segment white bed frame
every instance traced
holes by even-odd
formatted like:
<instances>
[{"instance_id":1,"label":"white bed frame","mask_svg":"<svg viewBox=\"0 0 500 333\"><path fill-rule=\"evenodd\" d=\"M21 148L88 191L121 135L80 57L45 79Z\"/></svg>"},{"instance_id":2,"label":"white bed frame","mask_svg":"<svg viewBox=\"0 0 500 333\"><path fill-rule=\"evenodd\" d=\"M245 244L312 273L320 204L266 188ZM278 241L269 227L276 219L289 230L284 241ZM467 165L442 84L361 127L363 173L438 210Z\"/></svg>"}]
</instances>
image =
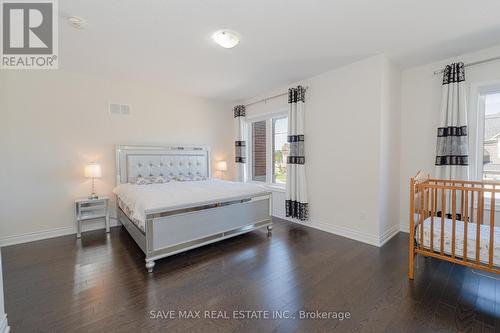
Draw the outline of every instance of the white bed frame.
<instances>
[{"instance_id":1,"label":"white bed frame","mask_svg":"<svg viewBox=\"0 0 500 333\"><path fill-rule=\"evenodd\" d=\"M118 219L145 254L146 268L151 274L156 260L208 244L249 232L256 229L266 227L269 233L272 229L271 210L271 192L265 191L257 196L247 196L235 197L228 201L220 202L209 202L200 206L186 208L174 210L156 210L146 211L145 232L135 225L117 204ZM193 174L210 177L210 148L206 146L156 146L116 145L117 184L126 183L139 176L172 176L183 175L188 176Z\"/></svg>"}]
</instances>

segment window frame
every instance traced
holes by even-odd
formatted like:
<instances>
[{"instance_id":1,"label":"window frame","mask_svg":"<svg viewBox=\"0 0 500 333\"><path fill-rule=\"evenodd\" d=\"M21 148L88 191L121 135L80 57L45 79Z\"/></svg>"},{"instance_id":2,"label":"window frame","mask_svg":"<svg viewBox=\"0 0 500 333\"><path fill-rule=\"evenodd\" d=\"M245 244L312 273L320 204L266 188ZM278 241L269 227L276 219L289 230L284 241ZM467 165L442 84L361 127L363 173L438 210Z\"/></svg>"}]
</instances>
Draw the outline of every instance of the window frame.
<instances>
[{"instance_id":1,"label":"window frame","mask_svg":"<svg viewBox=\"0 0 500 333\"><path fill-rule=\"evenodd\" d=\"M271 134L272 138L271 155L271 162L272 176L271 174L272 179L272 183L273 185L282 186L286 186L286 179L284 183L276 183L275 164L276 160L275 159L275 124L276 120L287 119L287 123L288 121L288 114L285 115L271 118ZM288 128L287 130L287 138L288 136ZM285 163L286 165L286 160Z\"/></svg>"},{"instance_id":2,"label":"window frame","mask_svg":"<svg viewBox=\"0 0 500 333\"><path fill-rule=\"evenodd\" d=\"M495 80L486 82L474 83L471 86L470 97L470 113L468 114L469 126L469 155L470 159L469 168L469 175L472 180L483 181L483 161L484 139L485 100L485 95L500 92L500 80ZM490 194L485 192L484 210L491 210L490 198ZM494 207L495 211L500 212L500 203L498 200ZM477 205L477 198L475 201L475 205Z\"/></svg>"},{"instance_id":3,"label":"window frame","mask_svg":"<svg viewBox=\"0 0 500 333\"><path fill-rule=\"evenodd\" d=\"M473 117L474 122L469 127L475 131L469 136L475 140L472 145L473 149L473 155L471 155L472 159L474 162L470 171L474 179L474 180L483 181L483 175L484 169L483 165L484 139L485 106L486 99L486 95L500 93L500 81L495 81L476 85L473 90L475 94L471 101L474 101L475 108L475 117Z\"/></svg>"},{"instance_id":4,"label":"window frame","mask_svg":"<svg viewBox=\"0 0 500 333\"><path fill-rule=\"evenodd\" d=\"M273 146L274 142L273 127L273 119L285 118L288 117L288 110L285 109L277 111L253 116L247 116L245 120L247 125L248 149L247 153L248 159L246 164L248 177L247 182L266 185L268 187L284 190L287 184L283 183L274 183L274 151ZM266 181L257 181L253 180L253 142L252 123L266 120Z\"/></svg>"},{"instance_id":5,"label":"window frame","mask_svg":"<svg viewBox=\"0 0 500 333\"><path fill-rule=\"evenodd\" d=\"M256 183L268 183L268 148L269 150L268 144L269 138L268 123L268 119L260 119L258 120L249 121L248 126L249 131L248 136L249 140L248 155L249 156L248 161L248 173L250 181ZM254 130L253 125L260 122L265 122L265 129L266 141L265 145L266 153L265 159L266 169L265 167L266 176L264 181L254 179L254 172L253 168L254 164L253 165L254 159L254 147L253 134Z\"/></svg>"}]
</instances>

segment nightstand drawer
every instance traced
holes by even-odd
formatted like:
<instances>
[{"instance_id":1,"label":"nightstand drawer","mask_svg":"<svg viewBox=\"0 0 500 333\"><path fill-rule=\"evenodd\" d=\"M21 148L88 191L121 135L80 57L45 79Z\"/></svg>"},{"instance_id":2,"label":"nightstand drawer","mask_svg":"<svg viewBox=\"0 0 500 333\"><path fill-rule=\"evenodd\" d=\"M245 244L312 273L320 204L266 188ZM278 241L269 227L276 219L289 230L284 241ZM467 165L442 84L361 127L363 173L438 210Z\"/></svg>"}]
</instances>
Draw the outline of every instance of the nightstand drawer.
<instances>
[{"instance_id":1,"label":"nightstand drawer","mask_svg":"<svg viewBox=\"0 0 500 333\"><path fill-rule=\"evenodd\" d=\"M80 204L80 210L83 211L87 211L91 210L102 209L104 210L106 207L106 203L104 202L99 202L95 203L84 203Z\"/></svg>"},{"instance_id":2,"label":"nightstand drawer","mask_svg":"<svg viewBox=\"0 0 500 333\"><path fill-rule=\"evenodd\" d=\"M87 220L91 219L102 218L106 217L106 211L101 212L103 213L95 212L81 213L78 219L81 220Z\"/></svg>"}]
</instances>

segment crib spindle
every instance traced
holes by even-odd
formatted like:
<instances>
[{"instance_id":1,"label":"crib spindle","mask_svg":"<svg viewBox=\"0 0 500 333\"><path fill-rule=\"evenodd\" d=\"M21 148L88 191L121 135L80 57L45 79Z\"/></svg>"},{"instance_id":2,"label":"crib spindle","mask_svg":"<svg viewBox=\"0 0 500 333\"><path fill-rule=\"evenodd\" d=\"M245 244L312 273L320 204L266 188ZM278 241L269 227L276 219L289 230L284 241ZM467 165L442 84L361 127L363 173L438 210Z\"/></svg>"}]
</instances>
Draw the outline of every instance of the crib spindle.
<instances>
[{"instance_id":1,"label":"crib spindle","mask_svg":"<svg viewBox=\"0 0 500 333\"><path fill-rule=\"evenodd\" d=\"M422 251L424 250L424 246L423 242L424 238L424 213L424 189L425 188L421 187L420 196L421 194L420 217L419 215L420 224L419 222L420 230L420 247Z\"/></svg>"},{"instance_id":2,"label":"crib spindle","mask_svg":"<svg viewBox=\"0 0 500 333\"><path fill-rule=\"evenodd\" d=\"M452 236L452 258L455 258L455 248L456 244L455 240L456 230L456 190L452 190Z\"/></svg>"},{"instance_id":3,"label":"crib spindle","mask_svg":"<svg viewBox=\"0 0 500 333\"><path fill-rule=\"evenodd\" d=\"M433 245L434 239L433 235L434 229L434 220L436 208L436 197L437 195L436 190L434 187L431 191L431 215L430 219L431 217L430 223L431 221L430 234L430 251L433 252Z\"/></svg>"},{"instance_id":4,"label":"crib spindle","mask_svg":"<svg viewBox=\"0 0 500 333\"><path fill-rule=\"evenodd\" d=\"M464 190L465 184L463 183L461 183L462 188L461 193L461 202L460 200L461 206L460 211L460 215L462 218L463 219L464 212L465 208L464 201Z\"/></svg>"},{"instance_id":5,"label":"crib spindle","mask_svg":"<svg viewBox=\"0 0 500 333\"><path fill-rule=\"evenodd\" d=\"M430 205L429 200L430 202L429 193L429 188L426 188L425 191L425 218L429 217L429 210Z\"/></svg>"},{"instance_id":6,"label":"crib spindle","mask_svg":"<svg viewBox=\"0 0 500 333\"><path fill-rule=\"evenodd\" d=\"M476 262L479 266L480 262L480 253L479 255L480 247L480 227L482 220L483 200L484 193L482 191L478 192L477 215L476 228L476 247L475 251L476 257L475 255Z\"/></svg>"},{"instance_id":7,"label":"crib spindle","mask_svg":"<svg viewBox=\"0 0 500 333\"><path fill-rule=\"evenodd\" d=\"M434 209L434 217L437 217L438 201L438 189L436 188L432 189L434 190L434 203L433 201Z\"/></svg>"},{"instance_id":8,"label":"crib spindle","mask_svg":"<svg viewBox=\"0 0 500 333\"><path fill-rule=\"evenodd\" d=\"M441 241L440 248L440 252L442 256L444 252L444 224L446 212L446 206L445 189L444 187L441 191L441 232L440 243Z\"/></svg>"},{"instance_id":9,"label":"crib spindle","mask_svg":"<svg viewBox=\"0 0 500 333\"><path fill-rule=\"evenodd\" d=\"M471 194L471 199L470 204L471 202L470 218L470 222L473 223L474 217L473 219L474 215L474 199L475 195L473 194L475 193L472 189ZM473 185L472 187L474 187Z\"/></svg>"},{"instance_id":10,"label":"crib spindle","mask_svg":"<svg viewBox=\"0 0 500 333\"><path fill-rule=\"evenodd\" d=\"M494 227L495 221L494 223L495 207L495 192L491 192L490 213L490 222L489 249L489 266L492 267L493 265L493 260L494 240Z\"/></svg>"},{"instance_id":11,"label":"crib spindle","mask_svg":"<svg viewBox=\"0 0 500 333\"><path fill-rule=\"evenodd\" d=\"M464 197L464 207L465 207L463 219L464 227L464 233L463 252L463 259L466 263L467 261L467 253L468 233L468 198L469 194L467 190L465 190Z\"/></svg>"}]
</instances>

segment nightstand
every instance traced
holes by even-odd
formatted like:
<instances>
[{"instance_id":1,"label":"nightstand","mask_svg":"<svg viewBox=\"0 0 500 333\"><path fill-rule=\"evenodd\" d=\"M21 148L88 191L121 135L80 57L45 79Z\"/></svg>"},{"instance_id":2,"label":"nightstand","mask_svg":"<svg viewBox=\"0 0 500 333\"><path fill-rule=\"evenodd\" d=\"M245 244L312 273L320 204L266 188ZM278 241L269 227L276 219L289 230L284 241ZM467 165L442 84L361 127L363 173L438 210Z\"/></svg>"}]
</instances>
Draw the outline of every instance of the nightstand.
<instances>
[{"instance_id":1,"label":"nightstand","mask_svg":"<svg viewBox=\"0 0 500 333\"><path fill-rule=\"evenodd\" d=\"M81 225L82 221L100 218L105 218L105 224L107 234L110 230L109 213L109 197L102 196L97 199L87 199L89 198L75 200L76 217L77 231L77 238L81 238Z\"/></svg>"}]
</instances>

